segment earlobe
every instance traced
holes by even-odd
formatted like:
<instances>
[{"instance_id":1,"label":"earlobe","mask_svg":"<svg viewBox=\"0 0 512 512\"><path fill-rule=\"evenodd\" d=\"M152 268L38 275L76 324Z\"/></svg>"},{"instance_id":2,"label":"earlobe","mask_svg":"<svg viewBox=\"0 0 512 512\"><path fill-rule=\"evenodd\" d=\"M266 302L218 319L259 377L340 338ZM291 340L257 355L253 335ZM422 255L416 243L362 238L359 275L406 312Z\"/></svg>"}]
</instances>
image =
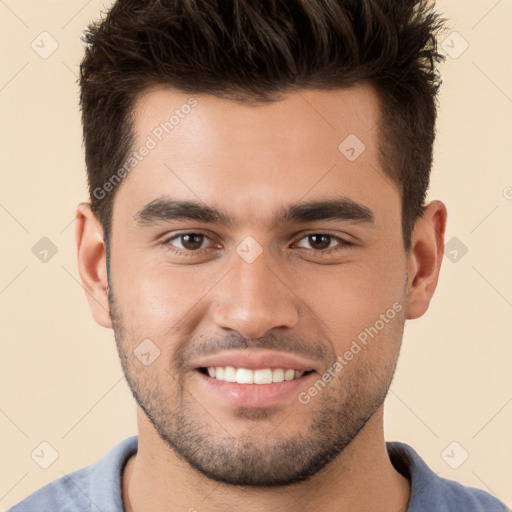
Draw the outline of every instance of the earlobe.
<instances>
[{"instance_id":1,"label":"earlobe","mask_svg":"<svg viewBox=\"0 0 512 512\"><path fill-rule=\"evenodd\" d=\"M437 285L441 265L444 252L444 238L447 216L446 206L440 201L432 201L426 206L423 216L417 220L412 237L412 247L408 257L408 299L406 313L406 319L418 318L426 312Z\"/></svg>"},{"instance_id":2,"label":"earlobe","mask_svg":"<svg viewBox=\"0 0 512 512\"><path fill-rule=\"evenodd\" d=\"M107 291L108 282L106 264L106 253L102 225L92 211L89 203L80 203L76 210L76 227L75 234L78 264L78 268L84 290L95 321L100 325L107 328L113 328L110 316Z\"/></svg>"}]
</instances>

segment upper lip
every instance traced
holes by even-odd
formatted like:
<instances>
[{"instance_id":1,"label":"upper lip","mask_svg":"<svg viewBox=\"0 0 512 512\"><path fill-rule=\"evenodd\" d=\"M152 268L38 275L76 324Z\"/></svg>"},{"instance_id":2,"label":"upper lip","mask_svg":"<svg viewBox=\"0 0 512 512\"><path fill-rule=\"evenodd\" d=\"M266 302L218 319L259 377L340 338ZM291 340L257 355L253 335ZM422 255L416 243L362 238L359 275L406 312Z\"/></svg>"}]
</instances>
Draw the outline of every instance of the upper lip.
<instances>
[{"instance_id":1,"label":"upper lip","mask_svg":"<svg viewBox=\"0 0 512 512\"><path fill-rule=\"evenodd\" d=\"M315 365L309 361L299 357L286 353L270 351L256 350L245 350L241 351L233 351L221 353L207 358L195 365L195 368L220 367L231 366L237 368L242 368L255 370L269 368L273 369L277 368L292 369L300 371L308 371L315 370Z\"/></svg>"}]
</instances>

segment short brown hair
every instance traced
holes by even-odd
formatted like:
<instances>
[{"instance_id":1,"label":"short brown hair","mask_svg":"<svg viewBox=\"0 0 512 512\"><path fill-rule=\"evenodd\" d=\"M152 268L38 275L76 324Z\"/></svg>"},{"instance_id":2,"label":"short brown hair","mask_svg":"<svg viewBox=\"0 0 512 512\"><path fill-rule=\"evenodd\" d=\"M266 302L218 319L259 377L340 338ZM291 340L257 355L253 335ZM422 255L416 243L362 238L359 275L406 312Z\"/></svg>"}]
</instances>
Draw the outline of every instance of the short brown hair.
<instances>
[{"instance_id":1,"label":"short brown hair","mask_svg":"<svg viewBox=\"0 0 512 512\"><path fill-rule=\"evenodd\" d=\"M374 86L380 101L379 145L381 166L402 191L402 229L405 250L410 250L412 230L417 219L422 214L430 177L437 110L437 92L441 81L435 65L445 58L438 53L436 37L445 20L435 13L430 0L117 0L103 19L90 25L85 35L87 47L80 69L81 107L88 182L92 208L109 236L115 190L101 198L96 193L124 163L134 142L131 114L138 95L152 85L168 85L190 94L206 93L243 102L273 101L279 94L302 88L332 89L349 87L365 79Z\"/></svg>"}]
</instances>

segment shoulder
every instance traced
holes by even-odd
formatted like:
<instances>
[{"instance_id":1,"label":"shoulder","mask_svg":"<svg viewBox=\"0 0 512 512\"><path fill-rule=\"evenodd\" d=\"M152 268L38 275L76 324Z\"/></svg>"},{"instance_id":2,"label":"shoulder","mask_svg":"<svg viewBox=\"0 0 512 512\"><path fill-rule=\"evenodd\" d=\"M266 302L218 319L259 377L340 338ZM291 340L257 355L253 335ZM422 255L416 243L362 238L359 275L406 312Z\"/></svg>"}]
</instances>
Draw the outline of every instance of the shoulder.
<instances>
[{"instance_id":1,"label":"shoulder","mask_svg":"<svg viewBox=\"0 0 512 512\"><path fill-rule=\"evenodd\" d=\"M128 458L136 452L138 437L134 436L124 440L112 448L100 461L59 478L37 490L12 508L7 512L83 512L89 510L109 510L113 512L122 512L121 483L121 476L123 467Z\"/></svg>"},{"instance_id":2,"label":"shoulder","mask_svg":"<svg viewBox=\"0 0 512 512\"><path fill-rule=\"evenodd\" d=\"M64 476L54 481L35 491L22 501L9 510L8 512L77 512L84 509L84 496L90 495L90 483L91 467L89 466Z\"/></svg>"},{"instance_id":3,"label":"shoulder","mask_svg":"<svg viewBox=\"0 0 512 512\"><path fill-rule=\"evenodd\" d=\"M479 489L465 486L455 481L440 477L430 469L416 451L405 443L395 442L386 442L387 448L391 462L396 469L411 481L411 495L408 512L425 512L434 510L438 512L507 512L505 505L489 493Z\"/></svg>"}]
</instances>

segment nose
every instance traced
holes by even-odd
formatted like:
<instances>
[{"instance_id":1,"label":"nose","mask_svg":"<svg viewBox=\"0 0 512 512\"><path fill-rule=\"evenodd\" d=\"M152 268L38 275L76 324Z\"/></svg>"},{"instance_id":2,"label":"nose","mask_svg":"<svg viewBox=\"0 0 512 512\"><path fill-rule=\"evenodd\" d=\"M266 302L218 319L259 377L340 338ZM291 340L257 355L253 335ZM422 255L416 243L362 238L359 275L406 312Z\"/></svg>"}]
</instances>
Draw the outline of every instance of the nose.
<instances>
[{"instance_id":1,"label":"nose","mask_svg":"<svg viewBox=\"0 0 512 512\"><path fill-rule=\"evenodd\" d=\"M256 339L265 336L270 330L278 328L293 328L299 320L299 301L292 291L291 286L276 267L271 268L267 257L263 254L251 263L235 256L232 268L216 288L216 295L213 306L213 314L214 322L219 328L236 331L245 337Z\"/></svg>"}]
</instances>

